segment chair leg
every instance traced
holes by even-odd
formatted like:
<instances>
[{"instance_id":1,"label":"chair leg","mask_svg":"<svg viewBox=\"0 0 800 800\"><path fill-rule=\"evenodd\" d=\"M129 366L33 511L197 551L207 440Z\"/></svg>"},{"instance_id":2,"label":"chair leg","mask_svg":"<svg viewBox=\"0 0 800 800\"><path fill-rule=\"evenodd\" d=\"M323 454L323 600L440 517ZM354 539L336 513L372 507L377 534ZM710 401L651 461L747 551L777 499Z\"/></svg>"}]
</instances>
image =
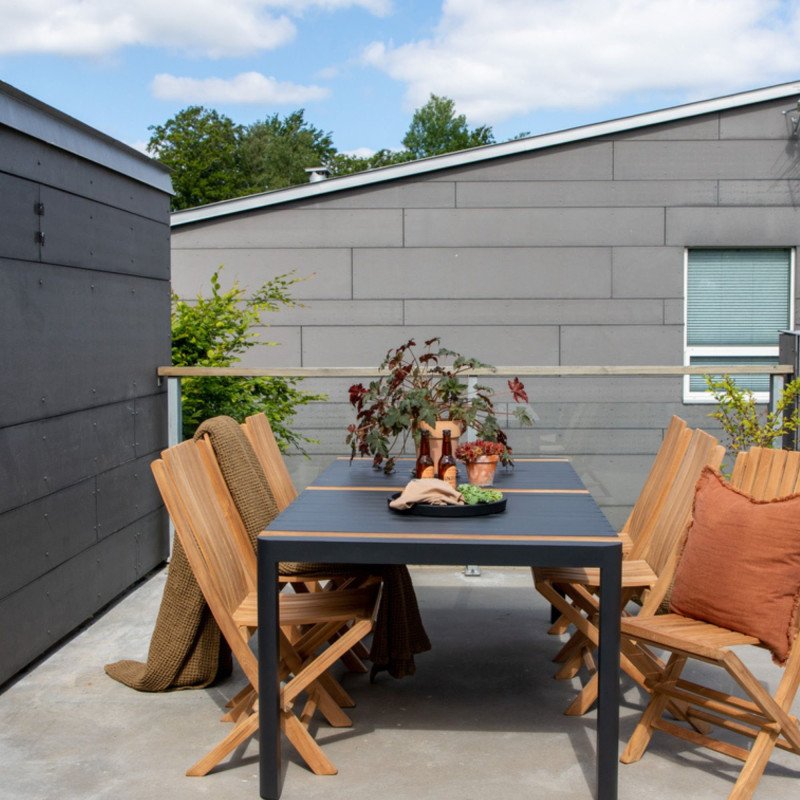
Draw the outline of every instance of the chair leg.
<instances>
[{"instance_id":1,"label":"chair leg","mask_svg":"<svg viewBox=\"0 0 800 800\"><path fill-rule=\"evenodd\" d=\"M249 713L257 697L256 692L249 683L226 703L227 712L221 717L220 721L225 722L235 722L241 717L243 713Z\"/></svg>"},{"instance_id":2,"label":"chair leg","mask_svg":"<svg viewBox=\"0 0 800 800\"><path fill-rule=\"evenodd\" d=\"M560 635L564 634L568 631L570 623L562 614L556 620L547 631L549 635Z\"/></svg>"},{"instance_id":3,"label":"chair leg","mask_svg":"<svg viewBox=\"0 0 800 800\"><path fill-rule=\"evenodd\" d=\"M729 796L728 800L750 800L765 769L778 738L777 732L762 730L756 737L746 761Z\"/></svg>"},{"instance_id":4,"label":"chair leg","mask_svg":"<svg viewBox=\"0 0 800 800\"><path fill-rule=\"evenodd\" d=\"M197 777L206 775L223 759L237 747L257 732L259 717L255 712L238 720L235 726L225 738L191 767L186 772L186 776Z\"/></svg>"},{"instance_id":5,"label":"chair leg","mask_svg":"<svg viewBox=\"0 0 800 800\"><path fill-rule=\"evenodd\" d=\"M653 723L661 718L669 700L668 696L656 685L653 690L653 694L626 747L620 759L622 763L632 763L639 760L644 753L652 737L654 728ZM676 681L687 661L687 656L672 654L665 668L663 681Z\"/></svg>"},{"instance_id":6,"label":"chair leg","mask_svg":"<svg viewBox=\"0 0 800 800\"><path fill-rule=\"evenodd\" d=\"M286 736L315 775L337 775L337 767L329 760L320 747L297 717L291 712L281 711L281 722Z\"/></svg>"}]
</instances>

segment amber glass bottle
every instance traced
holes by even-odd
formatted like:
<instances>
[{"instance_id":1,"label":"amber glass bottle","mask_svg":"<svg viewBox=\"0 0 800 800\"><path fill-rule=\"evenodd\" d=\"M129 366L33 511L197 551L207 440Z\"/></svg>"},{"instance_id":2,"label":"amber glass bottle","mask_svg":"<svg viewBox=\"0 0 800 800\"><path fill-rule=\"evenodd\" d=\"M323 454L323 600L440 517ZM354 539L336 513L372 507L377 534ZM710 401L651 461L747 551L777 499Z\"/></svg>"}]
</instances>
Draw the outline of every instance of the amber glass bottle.
<instances>
[{"instance_id":1,"label":"amber glass bottle","mask_svg":"<svg viewBox=\"0 0 800 800\"><path fill-rule=\"evenodd\" d=\"M419 449L419 454L416 463L416 478L434 478L434 463L430 453L430 440L428 431L424 430L421 433Z\"/></svg>"},{"instance_id":2,"label":"amber glass bottle","mask_svg":"<svg viewBox=\"0 0 800 800\"><path fill-rule=\"evenodd\" d=\"M457 470L455 458L453 457L452 450L451 433L448 429L443 431L442 451L437 470L437 476L440 480L444 480L454 488L456 488L457 482Z\"/></svg>"}]
</instances>

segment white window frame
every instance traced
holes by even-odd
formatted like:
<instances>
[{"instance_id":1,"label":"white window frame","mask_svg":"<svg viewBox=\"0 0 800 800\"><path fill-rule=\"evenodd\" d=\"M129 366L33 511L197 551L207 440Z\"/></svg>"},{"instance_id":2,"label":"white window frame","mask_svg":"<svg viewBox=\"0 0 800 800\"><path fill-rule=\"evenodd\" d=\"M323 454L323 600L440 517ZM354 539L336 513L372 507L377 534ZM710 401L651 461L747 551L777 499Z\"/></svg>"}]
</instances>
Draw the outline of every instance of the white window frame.
<instances>
[{"instance_id":1,"label":"white window frame","mask_svg":"<svg viewBox=\"0 0 800 800\"><path fill-rule=\"evenodd\" d=\"M688 258L689 250L708 249L714 250L737 249L748 249L757 250L766 248L720 247L684 247L683 308L684 329L683 333L684 365L690 366L692 356L719 356L720 363L724 363L727 358L742 356L779 356L777 340L775 346L689 346L687 342L688 334ZM785 249L789 251L790 260L789 301L789 317L787 324L789 328L793 327L795 316L795 269L796 251L794 247L785 247L775 246L767 249ZM692 391L690 387L691 375L685 375L683 381L683 402L689 404L711 404L717 402L708 390ZM769 392L753 392L757 403L769 403Z\"/></svg>"}]
</instances>

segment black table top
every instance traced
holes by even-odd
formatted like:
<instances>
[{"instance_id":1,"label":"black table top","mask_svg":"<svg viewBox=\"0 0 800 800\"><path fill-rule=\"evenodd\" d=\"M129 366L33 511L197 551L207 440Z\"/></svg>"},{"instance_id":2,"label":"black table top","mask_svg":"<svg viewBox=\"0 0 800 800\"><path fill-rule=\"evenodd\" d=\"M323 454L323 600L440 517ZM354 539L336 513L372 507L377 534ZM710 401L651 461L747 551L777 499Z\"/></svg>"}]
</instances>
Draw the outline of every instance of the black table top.
<instances>
[{"instance_id":1,"label":"black table top","mask_svg":"<svg viewBox=\"0 0 800 800\"><path fill-rule=\"evenodd\" d=\"M388 499L407 483L406 462L401 461L395 474L387 476L371 467L371 461L359 460L351 464L346 460L337 460L283 512L272 523L266 531L267 538L278 537L370 538L383 537L398 539L468 539L603 543L618 543L619 539L567 460L521 460L513 470L499 469L494 486L506 494L507 506L503 513L476 517L426 517L395 513L388 508Z\"/></svg>"}]
</instances>

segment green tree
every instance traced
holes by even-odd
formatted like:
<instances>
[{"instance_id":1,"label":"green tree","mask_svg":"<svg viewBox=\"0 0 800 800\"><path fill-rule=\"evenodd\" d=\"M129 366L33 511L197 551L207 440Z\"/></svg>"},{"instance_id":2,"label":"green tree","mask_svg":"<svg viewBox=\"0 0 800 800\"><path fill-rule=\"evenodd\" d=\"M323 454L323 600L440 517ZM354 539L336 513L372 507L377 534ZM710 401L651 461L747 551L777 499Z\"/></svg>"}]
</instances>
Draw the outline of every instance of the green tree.
<instances>
[{"instance_id":1,"label":"green tree","mask_svg":"<svg viewBox=\"0 0 800 800\"><path fill-rule=\"evenodd\" d=\"M243 129L226 116L200 106L191 106L182 110L162 125L153 125L148 128L152 134L147 146L148 152L171 169L175 195L172 200L173 211L240 196L246 192L240 162L240 142Z\"/></svg>"},{"instance_id":2,"label":"green tree","mask_svg":"<svg viewBox=\"0 0 800 800\"><path fill-rule=\"evenodd\" d=\"M369 156L363 157L337 153L327 164L331 171L332 176L337 176L355 173L406 162L414 159L407 150L396 151L382 149Z\"/></svg>"},{"instance_id":3,"label":"green tree","mask_svg":"<svg viewBox=\"0 0 800 800\"><path fill-rule=\"evenodd\" d=\"M247 185L247 193L256 193L306 183L308 179L305 168L328 164L336 154L331 135L312 125L304 119L304 110L300 109L282 118L275 114L246 128L241 143L241 153L242 167Z\"/></svg>"},{"instance_id":4,"label":"green tree","mask_svg":"<svg viewBox=\"0 0 800 800\"><path fill-rule=\"evenodd\" d=\"M261 314L297 305L290 295L290 287L299 280L289 275L281 275L265 283L250 297L236 282L229 291L222 292L219 279L220 268L211 276L211 297L200 295L191 304L173 295L172 310L172 363L176 366L230 367L241 361L240 356L254 346L275 344L259 340L253 326L261 323ZM327 397L303 392L296 387L300 379L252 377L222 377L211 376L182 378L183 437L189 438L203 420L223 413L241 421L249 415L263 411L267 415L281 450L293 447L303 452L303 443L313 441L294 432L288 426L298 407Z\"/></svg>"},{"instance_id":5,"label":"green tree","mask_svg":"<svg viewBox=\"0 0 800 800\"><path fill-rule=\"evenodd\" d=\"M414 159L427 157L487 144L491 144L495 141L491 126L482 126L472 129L468 127L465 115L456 115L454 101L449 98L432 94L427 103L415 111L409 129L401 142Z\"/></svg>"}]
</instances>

